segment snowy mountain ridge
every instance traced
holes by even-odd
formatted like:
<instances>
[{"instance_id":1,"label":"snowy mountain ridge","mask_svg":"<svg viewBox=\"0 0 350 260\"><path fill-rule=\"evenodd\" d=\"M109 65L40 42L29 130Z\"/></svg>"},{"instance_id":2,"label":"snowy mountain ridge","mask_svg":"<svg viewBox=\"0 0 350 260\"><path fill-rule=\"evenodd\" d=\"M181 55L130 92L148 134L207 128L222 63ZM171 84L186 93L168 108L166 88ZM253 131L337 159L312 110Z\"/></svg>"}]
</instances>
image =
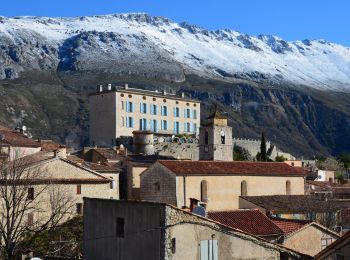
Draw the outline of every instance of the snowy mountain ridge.
<instances>
[{"instance_id":1,"label":"snowy mountain ridge","mask_svg":"<svg viewBox=\"0 0 350 260\"><path fill-rule=\"evenodd\" d=\"M350 48L323 40L309 40L288 42L276 36L266 35L252 36L228 29L211 31L186 23L175 23L166 18L149 16L149 14L122 14L68 18L28 17L0 17L0 78L19 78L22 72L28 70L94 70L90 61L101 62L96 68L107 70L117 70L120 74L123 66L128 73L140 73L147 74L154 63L155 69L165 70L165 74L176 71L175 76L168 77L182 82L186 74L195 74L205 77L222 79L229 82L238 79L263 80L272 85L276 82L287 82L300 87L306 86L322 90L330 90L350 92ZM118 62L116 67L114 62Z\"/></svg>"}]
</instances>

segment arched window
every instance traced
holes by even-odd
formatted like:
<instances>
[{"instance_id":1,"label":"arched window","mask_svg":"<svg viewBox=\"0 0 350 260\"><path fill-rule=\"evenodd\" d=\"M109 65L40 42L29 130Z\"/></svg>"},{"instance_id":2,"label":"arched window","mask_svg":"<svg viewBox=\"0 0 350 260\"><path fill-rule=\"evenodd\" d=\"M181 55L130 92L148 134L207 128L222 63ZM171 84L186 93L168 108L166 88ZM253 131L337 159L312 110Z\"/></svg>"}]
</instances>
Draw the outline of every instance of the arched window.
<instances>
[{"instance_id":1,"label":"arched window","mask_svg":"<svg viewBox=\"0 0 350 260\"><path fill-rule=\"evenodd\" d=\"M291 195L291 184L289 180L287 181L286 182L286 195Z\"/></svg>"},{"instance_id":2,"label":"arched window","mask_svg":"<svg viewBox=\"0 0 350 260\"><path fill-rule=\"evenodd\" d=\"M241 196L247 196L247 185L246 181L242 181L241 184Z\"/></svg>"},{"instance_id":3,"label":"arched window","mask_svg":"<svg viewBox=\"0 0 350 260\"><path fill-rule=\"evenodd\" d=\"M209 139L209 135L207 130L205 133L205 144L208 145Z\"/></svg>"},{"instance_id":4,"label":"arched window","mask_svg":"<svg viewBox=\"0 0 350 260\"><path fill-rule=\"evenodd\" d=\"M201 191L201 201L203 202L207 202L208 198L207 193L208 186L207 188L207 181L203 180L202 180L200 185Z\"/></svg>"}]
</instances>

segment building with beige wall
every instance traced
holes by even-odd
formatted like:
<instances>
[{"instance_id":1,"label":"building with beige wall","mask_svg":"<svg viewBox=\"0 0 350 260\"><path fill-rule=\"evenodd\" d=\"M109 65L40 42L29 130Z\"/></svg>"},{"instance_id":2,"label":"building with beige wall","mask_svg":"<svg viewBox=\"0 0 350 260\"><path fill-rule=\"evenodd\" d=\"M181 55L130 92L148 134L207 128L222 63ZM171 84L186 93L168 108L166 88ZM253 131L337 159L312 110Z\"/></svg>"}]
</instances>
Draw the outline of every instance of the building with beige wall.
<instances>
[{"instance_id":1,"label":"building with beige wall","mask_svg":"<svg viewBox=\"0 0 350 260\"><path fill-rule=\"evenodd\" d=\"M124 88L120 87L113 88L109 84L105 91L101 85L98 92L89 95L90 117L90 145L107 146L115 146L117 138L124 137L132 137L133 130L149 130L156 133L163 134L177 134L184 133L197 135L199 131L200 121L200 102L198 101L164 92L152 91L130 88L126 84Z\"/></svg>"},{"instance_id":2,"label":"building with beige wall","mask_svg":"<svg viewBox=\"0 0 350 260\"><path fill-rule=\"evenodd\" d=\"M339 238L326 248L316 255L314 259L319 260L345 260L350 259L350 231Z\"/></svg>"},{"instance_id":3,"label":"building with beige wall","mask_svg":"<svg viewBox=\"0 0 350 260\"><path fill-rule=\"evenodd\" d=\"M162 202L185 208L190 206L190 198L196 199L204 203L208 210L230 210L239 208L239 196L253 195L257 196L266 195L289 194L301 195L304 194L304 172L299 169L283 163L251 162L242 162L202 161L158 161L141 174L141 199L144 200Z\"/></svg>"},{"instance_id":4,"label":"building with beige wall","mask_svg":"<svg viewBox=\"0 0 350 260\"><path fill-rule=\"evenodd\" d=\"M18 194L26 194L27 199L22 203L31 203L31 206L23 208L25 211L23 218L23 224L29 227L33 225L38 225L45 222L52 216L53 210L57 205L61 207L62 215L59 222L66 220L78 214L82 214L83 206L83 197L91 197L111 199L119 199L118 176L115 175L113 180L94 171L67 160L52 153L39 152L35 154L21 158L14 162L10 162L9 167L14 164L15 170L17 175L22 174L18 177L10 177L12 182L0 180L0 184L4 188L6 184L9 189L16 189ZM2 196L0 205L3 205L4 196ZM20 203L21 196L17 199Z\"/></svg>"},{"instance_id":5,"label":"building with beige wall","mask_svg":"<svg viewBox=\"0 0 350 260\"><path fill-rule=\"evenodd\" d=\"M122 260L127 259L160 260L171 259L175 260L194 259L204 260L229 259L254 259L258 260L269 259L312 259L310 257L280 245L272 243L237 229L233 229L219 223L163 203L132 201L94 199L86 198L84 202L84 259L109 259Z\"/></svg>"}]
</instances>

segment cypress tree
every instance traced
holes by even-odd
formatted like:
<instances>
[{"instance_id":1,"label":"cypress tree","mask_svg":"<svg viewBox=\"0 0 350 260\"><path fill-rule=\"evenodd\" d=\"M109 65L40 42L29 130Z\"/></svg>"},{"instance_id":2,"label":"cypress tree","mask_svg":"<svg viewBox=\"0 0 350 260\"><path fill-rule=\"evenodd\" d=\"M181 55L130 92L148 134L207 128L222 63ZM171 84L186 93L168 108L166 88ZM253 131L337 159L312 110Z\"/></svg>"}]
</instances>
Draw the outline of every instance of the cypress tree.
<instances>
[{"instance_id":1,"label":"cypress tree","mask_svg":"<svg viewBox=\"0 0 350 260\"><path fill-rule=\"evenodd\" d=\"M260 161L267 161L267 157L266 142L264 133L262 133L261 138L260 153Z\"/></svg>"}]
</instances>

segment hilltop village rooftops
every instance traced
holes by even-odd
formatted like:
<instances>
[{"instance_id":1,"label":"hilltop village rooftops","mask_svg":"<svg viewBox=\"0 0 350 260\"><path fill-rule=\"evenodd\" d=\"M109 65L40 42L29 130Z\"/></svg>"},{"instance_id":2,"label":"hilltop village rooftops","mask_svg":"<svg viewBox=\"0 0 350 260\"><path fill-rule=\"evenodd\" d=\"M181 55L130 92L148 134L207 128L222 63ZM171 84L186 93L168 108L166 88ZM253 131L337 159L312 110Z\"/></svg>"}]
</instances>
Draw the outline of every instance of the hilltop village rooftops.
<instances>
[{"instance_id":1,"label":"hilltop village rooftops","mask_svg":"<svg viewBox=\"0 0 350 260\"><path fill-rule=\"evenodd\" d=\"M279 228L286 234L292 233L298 230L304 226L310 223L312 223L312 221L307 220L289 219L277 218L273 217L269 217L270 220Z\"/></svg>"},{"instance_id":2,"label":"hilltop village rooftops","mask_svg":"<svg viewBox=\"0 0 350 260\"><path fill-rule=\"evenodd\" d=\"M283 176L305 176L305 172L302 168L294 167L288 165L284 163L272 162L249 162L227 161L198 161L178 160L174 161L168 160L160 160L159 163L164 166L177 175L254 175Z\"/></svg>"},{"instance_id":3,"label":"hilltop village rooftops","mask_svg":"<svg viewBox=\"0 0 350 260\"><path fill-rule=\"evenodd\" d=\"M172 93L169 93L163 90L164 91L152 90L148 90L144 89L134 88L127 87L127 88L120 86L114 86L116 87L108 86L104 86L100 85L98 90L94 92L89 94L89 96L91 96L103 94L116 92L125 93L136 94L155 97L166 98L181 100L184 100L196 103L200 103L200 101L193 99L192 99Z\"/></svg>"}]
</instances>

